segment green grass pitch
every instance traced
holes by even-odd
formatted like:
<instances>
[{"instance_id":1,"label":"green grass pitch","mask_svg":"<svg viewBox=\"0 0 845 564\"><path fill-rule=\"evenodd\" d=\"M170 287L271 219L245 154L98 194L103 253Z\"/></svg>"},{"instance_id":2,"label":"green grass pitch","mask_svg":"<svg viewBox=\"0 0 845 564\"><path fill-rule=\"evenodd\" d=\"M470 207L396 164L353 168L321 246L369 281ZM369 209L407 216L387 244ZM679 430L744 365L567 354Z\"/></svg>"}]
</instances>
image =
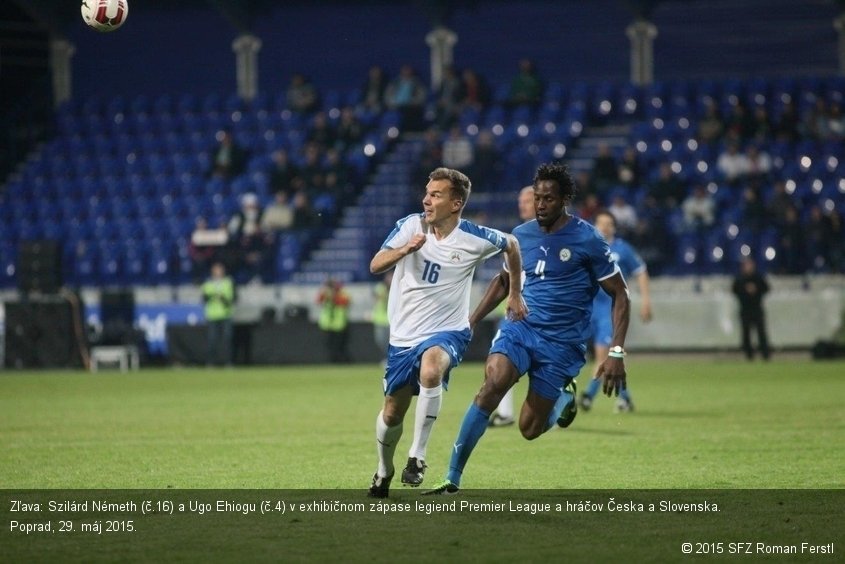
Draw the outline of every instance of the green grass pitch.
<instances>
[{"instance_id":1,"label":"green grass pitch","mask_svg":"<svg viewBox=\"0 0 845 564\"><path fill-rule=\"evenodd\" d=\"M374 420L382 402L380 370L373 366L142 370L137 374L65 372L5 372L0 378L0 488L262 488L365 489L375 467ZM637 411L632 414L613 414L613 401L600 397L590 413L580 413L570 429L552 431L532 442L522 439L516 427L488 430L466 468L465 488L842 488L845 483L845 408L845 364L784 360L766 364L680 358L632 359L628 362L629 380ZM442 477L462 415L483 377L481 364L466 364L455 370L428 449L428 484ZM413 404L396 457L397 466L404 464L412 435ZM520 404L525 392L524 379L516 388ZM579 381L586 385L586 368Z\"/></svg>"}]
</instances>

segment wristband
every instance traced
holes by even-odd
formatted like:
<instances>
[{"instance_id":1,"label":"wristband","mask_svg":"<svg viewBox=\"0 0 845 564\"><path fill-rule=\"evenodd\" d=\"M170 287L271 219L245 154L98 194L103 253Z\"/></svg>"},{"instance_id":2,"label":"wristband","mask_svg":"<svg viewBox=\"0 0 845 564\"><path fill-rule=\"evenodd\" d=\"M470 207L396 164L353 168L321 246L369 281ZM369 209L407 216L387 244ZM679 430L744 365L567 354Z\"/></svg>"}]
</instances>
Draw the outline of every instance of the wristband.
<instances>
[{"instance_id":1,"label":"wristband","mask_svg":"<svg viewBox=\"0 0 845 564\"><path fill-rule=\"evenodd\" d=\"M617 345L617 346L612 347L608 353L608 356L614 358L624 359L626 355L625 351L622 347Z\"/></svg>"}]
</instances>

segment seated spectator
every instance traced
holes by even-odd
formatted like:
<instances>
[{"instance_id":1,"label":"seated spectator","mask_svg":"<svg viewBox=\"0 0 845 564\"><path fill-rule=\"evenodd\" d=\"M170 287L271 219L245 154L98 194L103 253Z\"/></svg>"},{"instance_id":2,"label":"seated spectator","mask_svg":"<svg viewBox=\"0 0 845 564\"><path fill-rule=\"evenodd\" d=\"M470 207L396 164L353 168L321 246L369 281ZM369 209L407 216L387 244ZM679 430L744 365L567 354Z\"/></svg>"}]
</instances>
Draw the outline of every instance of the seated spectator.
<instances>
[{"instance_id":1,"label":"seated spectator","mask_svg":"<svg viewBox=\"0 0 845 564\"><path fill-rule=\"evenodd\" d=\"M240 174L244 171L246 163L246 152L236 144L230 131L226 130L222 130L216 135L219 143L212 156L212 168L211 170L212 176L228 179L236 176Z\"/></svg>"},{"instance_id":2,"label":"seated spectator","mask_svg":"<svg viewBox=\"0 0 845 564\"><path fill-rule=\"evenodd\" d=\"M336 141L336 132L329 122L325 112L320 111L315 114L307 138L308 141L318 146L321 151L333 147Z\"/></svg>"},{"instance_id":3,"label":"seated spectator","mask_svg":"<svg viewBox=\"0 0 845 564\"><path fill-rule=\"evenodd\" d=\"M761 181L767 178L772 168L772 158L764 151L760 151L756 145L752 144L747 147L746 152L747 163L748 169L747 174L750 179Z\"/></svg>"},{"instance_id":4,"label":"seated spectator","mask_svg":"<svg viewBox=\"0 0 845 564\"><path fill-rule=\"evenodd\" d=\"M619 235L625 238L629 237L636 227L638 222L637 212L633 206L624 199L620 194L613 198L612 204L608 207L608 211L613 215L616 220L616 224Z\"/></svg>"},{"instance_id":5,"label":"seated spectator","mask_svg":"<svg viewBox=\"0 0 845 564\"><path fill-rule=\"evenodd\" d=\"M319 225L319 218L312 208L310 200L305 192L301 190L295 193L293 200L293 220L292 229L296 231L306 231Z\"/></svg>"},{"instance_id":6,"label":"seated spectator","mask_svg":"<svg viewBox=\"0 0 845 564\"><path fill-rule=\"evenodd\" d=\"M310 193L313 194L315 190L320 191L324 185L324 172L322 160L322 154L319 146L310 142L305 148L305 161L300 171L300 175Z\"/></svg>"},{"instance_id":7,"label":"seated spectator","mask_svg":"<svg viewBox=\"0 0 845 564\"><path fill-rule=\"evenodd\" d=\"M436 102L436 121L439 128L444 129L449 128L455 121L458 115L462 84L460 79L453 66L449 65L444 70L442 79L438 90Z\"/></svg>"},{"instance_id":8,"label":"seated spectator","mask_svg":"<svg viewBox=\"0 0 845 564\"><path fill-rule=\"evenodd\" d=\"M286 93L287 106L291 110L300 113L309 113L317 109L319 103L319 99L317 91L314 85L301 73L295 73L292 77Z\"/></svg>"},{"instance_id":9,"label":"seated spectator","mask_svg":"<svg viewBox=\"0 0 845 564\"><path fill-rule=\"evenodd\" d=\"M774 132L777 139L781 141L794 142L800 138L800 129L801 123L794 104L790 99L783 107L780 115L774 128Z\"/></svg>"},{"instance_id":10,"label":"seated spectator","mask_svg":"<svg viewBox=\"0 0 845 564\"><path fill-rule=\"evenodd\" d=\"M443 165L449 168L460 170L466 170L474 163L474 148L472 143L462 132L459 126L455 126L451 128L449 135L443 144L442 155L442 161Z\"/></svg>"},{"instance_id":11,"label":"seated spectator","mask_svg":"<svg viewBox=\"0 0 845 564\"><path fill-rule=\"evenodd\" d=\"M270 169L270 175L269 180L271 190L275 193L282 192L291 193L293 180L299 176L299 170L294 164L290 162L287 151L282 149L273 152L271 156L273 163Z\"/></svg>"},{"instance_id":12,"label":"seated spectator","mask_svg":"<svg viewBox=\"0 0 845 564\"><path fill-rule=\"evenodd\" d=\"M618 166L618 181L625 186L636 189L641 185L642 179L642 175L638 155L635 148L631 147L627 147L624 152Z\"/></svg>"},{"instance_id":13,"label":"seated spectator","mask_svg":"<svg viewBox=\"0 0 845 564\"><path fill-rule=\"evenodd\" d=\"M768 141L773 135L773 127L766 107L762 105L759 105L755 107L753 114L754 132L753 137L756 142L761 143Z\"/></svg>"},{"instance_id":14,"label":"seated spectator","mask_svg":"<svg viewBox=\"0 0 845 564\"><path fill-rule=\"evenodd\" d=\"M431 171L442 165L442 144L439 131L434 127L427 129L424 135L424 146L419 158L413 174L412 182L417 183L422 182L423 186Z\"/></svg>"},{"instance_id":15,"label":"seated spectator","mask_svg":"<svg viewBox=\"0 0 845 564\"><path fill-rule=\"evenodd\" d=\"M720 112L718 107L711 97L705 101L705 115L699 122L698 127L699 141L705 144L712 144L720 141L724 133L725 126Z\"/></svg>"},{"instance_id":16,"label":"seated spectator","mask_svg":"<svg viewBox=\"0 0 845 564\"><path fill-rule=\"evenodd\" d=\"M768 215L766 207L762 201L760 196L759 189L755 183L746 188L743 192L743 225L753 231L758 232L768 225Z\"/></svg>"},{"instance_id":17,"label":"seated spectator","mask_svg":"<svg viewBox=\"0 0 845 564\"><path fill-rule=\"evenodd\" d=\"M361 142L363 138L363 127L355 114L353 108L347 106L342 109L336 132L336 148L341 151L345 151Z\"/></svg>"},{"instance_id":18,"label":"seated spectator","mask_svg":"<svg viewBox=\"0 0 845 564\"><path fill-rule=\"evenodd\" d=\"M257 196L251 193L246 193L241 198L241 209L234 214L227 225L230 246L235 252L235 256L239 278L250 280L259 274L263 268L268 241L266 235L261 229L262 212Z\"/></svg>"},{"instance_id":19,"label":"seated spectator","mask_svg":"<svg viewBox=\"0 0 845 564\"><path fill-rule=\"evenodd\" d=\"M803 274L806 270L806 245L804 231L804 227L801 223L798 210L790 203L782 209L783 220L779 227L779 241L782 254L781 267L781 274Z\"/></svg>"},{"instance_id":20,"label":"seated spectator","mask_svg":"<svg viewBox=\"0 0 845 564\"><path fill-rule=\"evenodd\" d=\"M827 107L825 100L819 96L812 108L806 112L803 118L801 127L803 136L818 140L827 140L830 134L829 127L829 121Z\"/></svg>"},{"instance_id":21,"label":"seated spectator","mask_svg":"<svg viewBox=\"0 0 845 564\"><path fill-rule=\"evenodd\" d=\"M769 217L771 217L775 225L780 227L786 224L787 220L786 216L789 210L795 207L792 197L786 191L785 182L781 180L774 183L773 190L773 194L768 204L767 209Z\"/></svg>"},{"instance_id":22,"label":"seated spectator","mask_svg":"<svg viewBox=\"0 0 845 564\"><path fill-rule=\"evenodd\" d=\"M288 199L288 195L286 191L277 192L273 203L265 209L261 219L261 230L265 233L271 233L288 230L293 226L294 214Z\"/></svg>"},{"instance_id":23,"label":"seated spectator","mask_svg":"<svg viewBox=\"0 0 845 564\"><path fill-rule=\"evenodd\" d=\"M648 195L652 198L657 206L664 208L671 208L677 205L685 195L686 189L683 183L672 170L669 163L665 162L660 164L658 176L657 180L649 187Z\"/></svg>"},{"instance_id":24,"label":"seated spectator","mask_svg":"<svg viewBox=\"0 0 845 564\"><path fill-rule=\"evenodd\" d=\"M402 65L399 76L388 84L385 94L385 100L388 108L398 110L402 117L402 127L408 131L420 131L423 127L424 107L427 95L427 90L410 65Z\"/></svg>"},{"instance_id":25,"label":"seated spectator","mask_svg":"<svg viewBox=\"0 0 845 564\"><path fill-rule=\"evenodd\" d=\"M195 283L200 283L210 276L211 266L217 259L218 251L226 245L228 240L228 232L224 229L211 229L205 217L197 217L188 248L188 252L192 266L192 277Z\"/></svg>"},{"instance_id":26,"label":"seated spectator","mask_svg":"<svg viewBox=\"0 0 845 564\"><path fill-rule=\"evenodd\" d=\"M533 62L528 59L522 59L519 63L519 74L513 79L511 83L507 101L508 105L513 106L519 106L523 105L536 106L541 102L544 88L542 82L537 73Z\"/></svg>"},{"instance_id":27,"label":"seated spectator","mask_svg":"<svg viewBox=\"0 0 845 564\"><path fill-rule=\"evenodd\" d=\"M362 97L361 104L364 110L375 113L379 113L385 108L385 92L387 87L388 81L383 69L379 66L372 66L368 72L367 78L362 88Z\"/></svg>"},{"instance_id":28,"label":"seated spectator","mask_svg":"<svg viewBox=\"0 0 845 564\"><path fill-rule=\"evenodd\" d=\"M325 179L325 191L334 197L335 201L345 203L348 198L352 196L353 188L351 185L348 166L342 161L340 152L333 149L326 152L326 162L324 167Z\"/></svg>"},{"instance_id":29,"label":"seated spectator","mask_svg":"<svg viewBox=\"0 0 845 564\"><path fill-rule=\"evenodd\" d=\"M598 153L593 162L591 174L593 185L598 195L601 196L608 190L617 184L619 180L616 161L608 144L602 143L598 145Z\"/></svg>"},{"instance_id":30,"label":"seated spectator","mask_svg":"<svg viewBox=\"0 0 845 564\"><path fill-rule=\"evenodd\" d=\"M489 129L484 129L479 132L475 142L475 147L474 164L471 168L472 173L470 177L474 185L486 190L495 188L497 181L500 177L502 169L501 155L495 143L495 137Z\"/></svg>"},{"instance_id":31,"label":"seated spectator","mask_svg":"<svg viewBox=\"0 0 845 564\"><path fill-rule=\"evenodd\" d=\"M584 220L592 223L596 215L601 208L600 202L595 194L587 194L584 198L582 203L578 207L578 216Z\"/></svg>"},{"instance_id":32,"label":"seated spectator","mask_svg":"<svg viewBox=\"0 0 845 564\"><path fill-rule=\"evenodd\" d=\"M728 143L726 151L719 155L717 162L717 169L728 183L734 185L748 173L750 169L750 165L747 156L739 151L739 146L735 143Z\"/></svg>"},{"instance_id":33,"label":"seated spectator","mask_svg":"<svg viewBox=\"0 0 845 564\"><path fill-rule=\"evenodd\" d=\"M753 117L742 102L738 102L733 105L731 113L727 120L726 127L726 134L729 140L739 143L744 142L752 138L755 132L755 123Z\"/></svg>"},{"instance_id":34,"label":"seated spectator","mask_svg":"<svg viewBox=\"0 0 845 564\"><path fill-rule=\"evenodd\" d=\"M812 270L826 272L842 272L845 265L843 261L843 240L845 240L845 233L843 233L842 220L839 214L835 209L825 213L819 205L815 205L810 208L810 213L806 227L807 256L810 258Z\"/></svg>"},{"instance_id":35,"label":"seated spectator","mask_svg":"<svg viewBox=\"0 0 845 564\"><path fill-rule=\"evenodd\" d=\"M483 79L473 69L465 69L462 73L462 80L459 103L461 108L471 108L479 112L484 110L489 102L490 96L489 88Z\"/></svg>"},{"instance_id":36,"label":"seated spectator","mask_svg":"<svg viewBox=\"0 0 845 564\"><path fill-rule=\"evenodd\" d=\"M827 129L829 133L829 139L834 140L841 140L845 139L845 118L841 111L841 106L838 104L832 104L829 111Z\"/></svg>"},{"instance_id":37,"label":"seated spectator","mask_svg":"<svg viewBox=\"0 0 845 564\"><path fill-rule=\"evenodd\" d=\"M713 198L707 191L703 185L696 185L691 194L683 201L682 205L685 227L690 231L696 232L701 231L712 226L715 220L715 203Z\"/></svg>"}]
</instances>

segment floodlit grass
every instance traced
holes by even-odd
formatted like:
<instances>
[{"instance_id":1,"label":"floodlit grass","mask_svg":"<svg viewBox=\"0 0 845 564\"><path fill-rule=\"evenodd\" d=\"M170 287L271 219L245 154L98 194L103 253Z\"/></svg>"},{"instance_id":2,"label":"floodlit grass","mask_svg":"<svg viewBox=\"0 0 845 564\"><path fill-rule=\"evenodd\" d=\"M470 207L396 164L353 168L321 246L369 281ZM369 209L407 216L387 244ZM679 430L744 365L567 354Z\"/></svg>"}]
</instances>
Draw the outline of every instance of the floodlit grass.
<instances>
[{"instance_id":1,"label":"floodlit grass","mask_svg":"<svg viewBox=\"0 0 845 564\"><path fill-rule=\"evenodd\" d=\"M380 373L376 366L144 370L137 374L64 372L5 372L0 379L0 488L263 488L358 489L366 487L375 467L374 420L382 402ZM766 363L672 359L629 361L630 387L638 410L632 414L613 414L613 401L601 397L590 413L580 413L570 429L553 431L533 442L523 440L515 426L487 431L467 466L463 485L467 488L545 488L843 488L845 364L786 361ZM432 483L444 473L459 422L481 379L481 365L468 363L455 371L429 446L427 482ZM403 465L411 438L412 416L410 412L395 463ZM517 397L524 397L525 381L519 383Z\"/></svg>"}]
</instances>

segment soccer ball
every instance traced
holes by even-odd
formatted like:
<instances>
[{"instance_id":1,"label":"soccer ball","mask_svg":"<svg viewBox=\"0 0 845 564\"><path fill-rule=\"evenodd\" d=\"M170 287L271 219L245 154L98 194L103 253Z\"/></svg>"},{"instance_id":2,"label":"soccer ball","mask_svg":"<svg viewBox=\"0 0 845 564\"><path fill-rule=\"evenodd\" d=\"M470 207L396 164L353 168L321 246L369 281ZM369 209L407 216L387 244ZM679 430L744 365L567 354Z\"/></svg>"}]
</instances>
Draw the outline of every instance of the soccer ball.
<instances>
[{"instance_id":1,"label":"soccer ball","mask_svg":"<svg viewBox=\"0 0 845 564\"><path fill-rule=\"evenodd\" d=\"M81 14L84 21L87 25L100 32L110 32L116 30L124 24L128 16L129 7L128 0L82 0L81 9Z\"/></svg>"}]
</instances>

